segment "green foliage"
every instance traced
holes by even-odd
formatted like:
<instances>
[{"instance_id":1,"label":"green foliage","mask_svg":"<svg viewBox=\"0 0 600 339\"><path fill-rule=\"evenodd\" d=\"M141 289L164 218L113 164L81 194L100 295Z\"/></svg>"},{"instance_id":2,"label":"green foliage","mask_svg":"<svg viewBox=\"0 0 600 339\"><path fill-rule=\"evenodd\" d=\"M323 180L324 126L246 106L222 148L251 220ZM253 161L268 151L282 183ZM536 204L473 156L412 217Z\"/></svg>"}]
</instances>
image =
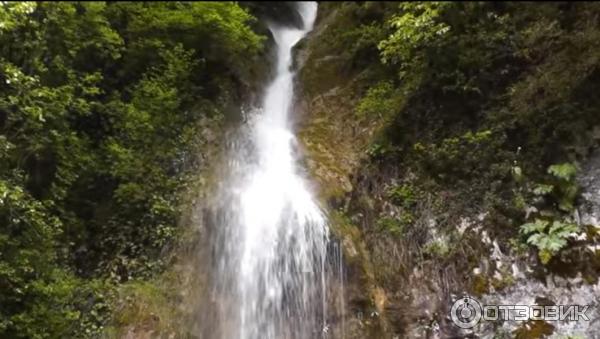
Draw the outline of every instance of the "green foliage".
<instances>
[{"instance_id":1,"label":"green foliage","mask_svg":"<svg viewBox=\"0 0 600 339\"><path fill-rule=\"evenodd\" d=\"M521 167L517 166L513 166L511 169L511 173L513 178L515 181L515 182L520 183L524 180L523 173Z\"/></svg>"},{"instance_id":2,"label":"green foliage","mask_svg":"<svg viewBox=\"0 0 600 339\"><path fill-rule=\"evenodd\" d=\"M395 236L403 235L406 226L413 222L413 216L409 213L405 213L407 214L403 214L398 218L386 217L380 218L377 222L378 229L382 231L387 232Z\"/></svg>"},{"instance_id":3,"label":"green foliage","mask_svg":"<svg viewBox=\"0 0 600 339\"><path fill-rule=\"evenodd\" d=\"M376 159L382 158L391 153L394 151L390 144L384 141L380 143L376 143L378 142L372 144L366 149L365 153L371 157L371 158Z\"/></svg>"},{"instance_id":4,"label":"green foliage","mask_svg":"<svg viewBox=\"0 0 600 339\"><path fill-rule=\"evenodd\" d=\"M366 94L359 103L356 108L357 117L362 118L371 116L375 116L380 119L385 117L389 117L398 107L398 97L394 92L394 88L391 82L383 82L379 83L369 89Z\"/></svg>"},{"instance_id":5,"label":"green foliage","mask_svg":"<svg viewBox=\"0 0 600 339\"><path fill-rule=\"evenodd\" d=\"M111 15L120 20L128 20L128 24L120 30L121 34L133 40L131 49L126 56L127 62L137 63L153 59L150 49L165 47L170 44L182 44L187 49L194 49L206 63L205 65L220 68L224 66L237 74L246 74L245 68L262 46L263 37L257 35L248 27L255 19L236 4L229 2L164 2L142 3L124 2L108 6ZM134 65L130 65L134 71L139 68Z\"/></svg>"},{"instance_id":6,"label":"green foliage","mask_svg":"<svg viewBox=\"0 0 600 339\"><path fill-rule=\"evenodd\" d=\"M556 220L551 222L543 219L535 219L534 222L527 223L520 226L520 232L526 236L527 236L527 243L534 246L538 249L538 254L542 263L547 264L553 256L554 256L567 245L567 240L571 234L577 232L579 229L576 224L563 222Z\"/></svg>"},{"instance_id":7,"label":"green foliage","mask_svg":"<svg viewBox=\"0 0 600 339\"><path fill-rule=\"evenodd\" d=\"M568 182L572 181L577 171L576 166L570 163L561 163L563 164L558 164L548 167L548 173L551 174L557 178Z\"/></svg>"},{"instance_id":8,"label":"green foliage","mask_svg":"<svg viewBox=\"0 0 600 339\"><path fill-rule=\"evenodd\" d=\"M344 65L343 69L350 68L354 68L358 69L372 65L372 61L377 61L379 57L379 53L377 46L381 40L386 37L387 31L384 22L389 13L393 13L393 9L397 8L397 4L381 2L346 2L338 4L336 11L340 12L331 23L328 29L322 36L322 45L318 48L333 49L339 54L340 60ZM332 4L321 4L320 7L323 12L327 12L327 6L335 6Z\"/></svg>"},{"instance_id":9,"label":"green foliage","mask_svg":"<svg viewBox=\"0 0 600 339\"><path fill-rule=\"evenodd\" d=\"M347 31L342 34L342 41L352 41L352 48L345 52L347 58L364 58L364 54L368 55L385 35L385 31L380 25L375 22L368 24L364 24Z\"/></svg>"},{"instance_id":10,"label":"green foliage","mask_svg":"<svg viewBox=\"0 0 600 339\"><path fill-rule=\"evenodd\" d=\"M2 2L0 6L0 225L0 338L75 338L99 337L108 317L111 285L136 277L150 277L162 268L161 254L175 240L178 233L179 197L186 175L198 165L193 159L207 150L196 148L204 120L218 126L223 108L239 95L238 91L247 81L254 57L261 51L263 38L252 31L253 17L235 3L193 3L171 2L147 3L66 2L62 3L30 2L16 3Z\"/></svg>"},{"instance_id":11,"label":"green foliage","mask_svg":"<svg viewBox=\"0 0 600 339\"><path fill-rule=\"evenodd\" d=\"M416 189L414 185L408 184L402 184L404 185L393 186L388 192L388 197L395 203L404 207L408 208L412 207L416 204L417 200L417 194Z\"/></svg>"},{"instance_id":12,"label":"green foliage","mask_svg":"<svg viewBox=\"0 0 600 339\"><path fill-rule=\"evenodd\" d=\"M545 200L547 205L551 208L555 206L561 211L566 212L570 212L574 209L575 201L579 192L578 186L575 180L575 175L577 171L577 167L571 163L563 163L549 166L546 172L551 175L545 179L545 183L540 183L534 184L532 189L530 189L533 195L541 197ZM543 209L548 206L542 206Z\"/></svg>"},{"instance_id":13,"label":"green foliage","mask_svg":"<svg viewBox=\"0 0 600 339\"><path fill-rule=\"evenodd\" d=\"M439 149L449 148L469 130L492 130L496 140L486 146L488 153L497 155L479 160L481 170L510 173L501 168L512 158L515 149L522 149L520 168L529 171L541 164L569 158L568 154L584 155L597 138L591 128L598 124L597 101L590 91L597 76L598 58L592 56L595 44L592 39L600 34L594 15L600 11L597 5L586 5L566 7L555 4L545 4L539 11L532 11L518 4L414 2L401 4L396 14L387 19L387 25L393 29L380 43L381 63L386 64L388 72L381 79L394 84L393 88L385 88L388 93L402 93L402 97L390 109L396 116L395 122L388 127L388 135L392 142L404 149L417 144L416 151L430 152L429 145L436 144ZM442 159L440 166L434 156L427 168L437 167L434 174L449 177L465 174L455 170L460 164L442 164L448 159ZM395 71L399 78L391 80L386 75ZM461 158L469 158L467 148L463 148Z\"/></svg>"},{"instance_id":14,"label":"green foliage","mask_svg":"<svg viewBox=\"0 0 600 339\"><path fill-rule=\"evenodd\" d=\"M427 144L415 143L413 146L413 151L423 170L437 176L442 180L449 175L460 176L470 175L487 167L487 165L496 155L489 152L497 143L502 141L499 137L494 138L491 130L485 130L474 133L470 131L458 137L447 138L438 144Z\"/></svg>"},{"instance_id":15,"label":"green foliage","mask_svg":"<svg viewBox=\"0 0 600 339\"><path fill-rule=\"evenodd\" d=\"M92 338L100 334L107 319L106 287L99 281L84 281L76 277L66 268L57 266L56 238L61 232L61 221L42 203L34 199L20 186L13 183L23 178L18 176L8 181L0 180L0 222L7 227L0 230L0 285L3 291L0 295L0 303L4 306L0 312L0 333L9 338L46 338L71 337Z\"/></svg>"},{"instance_id":16,"label":"green foliage","mask_svg":"<svg viewBox=\"0 0 600 339\"><path fill-rule=\"evenodd\" d=\"M600 79L598 51L600 43L600 5L593 3L543 3L534 8L520 3L500 2L458 2L436 3L414 2L387 7L386 14L375 14L363 4L330 5L333 19L322 26L327 41L315 60L337 55L345 65L362 65L349 71L327 88L333 88L342 84L356 84L358 101L354 109L361 123L370 118L382 124L358 125L360 133L376 135L367 152L366 173L375 177L364 190L370 192L382 187L377 184L391 180L416 182L420 188L438 196L455 198L438 213L458 214L489 211L494 221L482 226L501 239L516 237L514 224L535 223L535 219L547 221L544 230L520 234L536 249L544 262L569 245L566 233L573 230L571 216L575 206L578 190L575 181L576 165L563 162L586 158L598 146L600 118L597 84ZM392 202L404 212L402 203L409 194L398 186L398 191L384 199L385 204ZM377 45L379 60L372 59L373 39L383 34ZM366 42L359 52L345 53L353 49L352 39ZM443 245L432 244L430 252L446 252ZM378 224L394 228L392 220L379 220ZM416 215L420 211L415 207L407 209ZM523 220L524 210L529 214L528 220ZM528 248L523 240L519 249Z\"/></svg>"},{"instance_id":17,"label":"green foliage","mask_svg":"<svg viewBox=\"0 0 600 339\"><path fill-rule=\"evenodd\" d=\"M151 280L132 280L120 286L116 292L118 300L113 317L112 327L108 328L106 332L110 334L110 338L121 338L131 331L131 327L142 328L148 324L152 324L153 335L160 337L172 336L186 338L193 337L185 323L184 314L180 308L178 296L181 296L181 290L173 288L173 284L178 277L171 273Z\"/></svg>"},{"instance_id":18,"label":"green foliage","mask_svg":"<svg viewBox=\"0 0 600 339\"><path fill-rule=\"evenodd\" d=\"M520 233L526 236L526 243L538 248L538 254L542 263L546 264L562 249L567 246L569 237L572 233L580 231L577 225L567 220L568 214L572 212L578 192L578 188L575 178L577 167L571 163L562 163L549 166L547 172L550 176L546 178L545 183L534 183L529 190L538 201L536 206L541 210L538 214L546 217L539 217L520 226ZM524 195L518 195L523 201L520 208L524 209L526 205ZM528 184L524 179L521 184Z\"/></svg>"},{"instance_id":19,"label":"green foliage","mask_svg":"<svg viewBox=\"0 0 600 339\"><path fill-rule=\"evenodd\" d=\"M553 185L545 184L539 184L534 188L533 193L536 195L545 195L550 193L554 190L554 186Z\"/></svg>"},{"instance_id":20,"label":"green foliage","mask_svg":"<svg viewBox=\"0 0 600 339\"><path fill-rule=\"evenodd\" d=\"M429 256L433 258L443 259L448 257L451 252L451 248L447 240L441 238L439 239L435 239L431 241L427 242L423 248L423 252Z\"/></svg>"},{"instance_id":21,"label":"green foliage","mask_svg":"<svg viewBox=\"0 0 600 339\"><path fill-rule=\"evenodd\" d=\"M445 34L450 30L450 26L444 23L439 21L440 13L447 7L452 6L452 2L405 2L400 5L401 14L393 17L388 23L396 30L386 39L381 41L378 46L381 51L381 55L383 63L405 63L415 56L414 51L427 47L433 43L438 39L442 39Z\"/></svg>"},{"instance_id":22,"label":"green foliage","mask_svg":"<svg viewBox=\"0 0 600 339\"><path fill-rule=\"evenodd\" d=\"M575 175L577 170L576 166L570 163L551 165L548 169L548 173L554 175L551 186L555 188L547 193L551 193L558 205L558 208L565 212L569 212L573 210L575 201L579 191L577 184L575 181ZM540 187L538 185L538 193Z\"/></svg>"},{"instance_id":23,"label":"green foliage","mask_svg":"<svg viewBox=\"0 0 600 339\"><path fill-rule=\"evenodd\" d=\"M377 220L377 225L380 230L391 234L397 236L404 234L407 229L415 222L414 208L417 203L419 193L414 185L410 183L407 183L391 187L386 193L387 198L394 204L400 208L396 216L392 217L383 217Z\"/></svg>"}]
</instances>

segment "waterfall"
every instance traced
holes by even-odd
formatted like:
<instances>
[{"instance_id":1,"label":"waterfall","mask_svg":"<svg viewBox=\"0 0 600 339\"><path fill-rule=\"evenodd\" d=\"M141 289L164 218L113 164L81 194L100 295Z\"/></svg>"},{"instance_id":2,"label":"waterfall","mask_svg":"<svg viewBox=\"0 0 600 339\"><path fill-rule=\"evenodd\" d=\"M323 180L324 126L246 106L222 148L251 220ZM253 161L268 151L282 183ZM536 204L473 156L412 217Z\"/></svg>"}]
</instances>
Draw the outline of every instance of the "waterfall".
<instances>
[{"instance_id":1,"label":"waterfall","mask_svg":"<svg viewBox=\"0 0 600 339\"><path fill-rule=\"evenodd\" d=\"M315 200L297 164L296 140L291 127L290 116L294 94L292 63L292 47L311 30L316 17L317 7L316 2L299 2L296 7L305 24L300 29L269 24L276 46L276 75L265 91L261 107L251 116L240 137L233 142L231 155L212 215L211 247L212 269L210 273L212 309L202 311L214 315L203 320L208 323L203 334L208 338L274 339L317 338L324 337L327 330L326 317L327 311L326 290L327 280L326 257L329 238L326 217Z\"/></svg>"}]
</instances>

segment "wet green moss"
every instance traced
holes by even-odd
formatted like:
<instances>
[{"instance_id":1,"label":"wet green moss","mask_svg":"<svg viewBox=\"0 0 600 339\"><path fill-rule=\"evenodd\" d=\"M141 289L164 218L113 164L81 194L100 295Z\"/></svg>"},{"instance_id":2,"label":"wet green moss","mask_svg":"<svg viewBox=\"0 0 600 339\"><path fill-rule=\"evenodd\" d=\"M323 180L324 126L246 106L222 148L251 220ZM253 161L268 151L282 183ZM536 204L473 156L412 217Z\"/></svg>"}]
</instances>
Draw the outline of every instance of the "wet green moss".
<instances>
[{"instance_id":1,"label":"wet green moss","mask_svg":"<svg viewBox=\"0 0 600 339\"><path fill-rule=\"evenodd\" d=\"M189 327L184 323L180 308L180 299L173 284L172 276L151 281L133 281L123 285L119 288L118 299L114 308L113 320L107 332L107 336L111 338L122 338L134 333L139 336L150 335L157 337L174 337L181 338L192 337L185 329Z\"/></svg>"}]
</instances>

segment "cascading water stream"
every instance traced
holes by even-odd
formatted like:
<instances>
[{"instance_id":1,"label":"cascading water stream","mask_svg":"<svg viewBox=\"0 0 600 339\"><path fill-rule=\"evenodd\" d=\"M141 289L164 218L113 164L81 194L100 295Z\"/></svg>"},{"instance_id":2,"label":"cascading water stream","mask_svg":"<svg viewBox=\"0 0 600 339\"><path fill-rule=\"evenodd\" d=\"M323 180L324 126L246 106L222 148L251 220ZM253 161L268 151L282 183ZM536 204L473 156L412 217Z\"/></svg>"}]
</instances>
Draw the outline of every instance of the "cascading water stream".
<instances>
[{"instance_id":1,"label":"cascading water stream","mask_svg":"<svg viewBox=\"0 0 600 339\"><path fill-rule=\"evenodd\" d=\"M211 242L213 263L212 278L212 298L216 309L214 318L205 321L212 322L205 334L207 338L236 339L253 339L320 338L326 330L326 255L329 236L325 217L300 173L294 148L296 141L289 118L294 94L292 64L292 47L311 30L316 16L317 4L313 2L300 2L297 6L303 21L302 29L269 25L276 43L276 76L266 89L261 108L252 116L242 137L237 139L229 165L227 177L220 190L212 222L215 229Z\"/></svg>"}]
</instances>

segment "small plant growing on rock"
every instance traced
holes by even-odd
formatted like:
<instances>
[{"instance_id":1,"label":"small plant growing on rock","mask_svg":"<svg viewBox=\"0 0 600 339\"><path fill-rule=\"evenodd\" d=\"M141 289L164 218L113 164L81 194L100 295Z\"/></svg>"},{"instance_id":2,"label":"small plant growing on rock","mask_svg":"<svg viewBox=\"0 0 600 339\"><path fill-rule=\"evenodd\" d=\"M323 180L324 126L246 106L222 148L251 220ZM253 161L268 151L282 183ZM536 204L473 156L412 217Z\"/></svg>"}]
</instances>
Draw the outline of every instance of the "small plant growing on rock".
<instances>
[{"instance_id":1,"label":"small plant growing on rock","mask_svg":"<svg viewBox=\"0 0 600 339\"><path fill-rule=\"evenodd\" d=\"M410 184L404 184L402 185L394 186L388 191L388 195L392 200L395 204L408 208L412 207L417 201L417 194L416 190L414 186Z\"/></svg>"},{"instance_id":2,"label":"small plant growing on rock","mask_svg":"<svg viewBox=\"0 0 600 339\"><path fill-rule=\"evenodd\" d=\"M553 179L551 185L545 185L546 189L550 189L558 205L559 209L565 212L573 211L575 199L578 193L578 187L574 179L577 171L576 166L570 163L563 163L550 166L547 170L549 174L553 175Z\"/></svg>"},{"instance_id":3,"label":"small plant growing on rock","mask_svg":"<svg viewBox=\"0 0 600 339\"><path fill-rule=\"evenodd\" d=\"M382 158L388 154L392 151L391 147L386 143L373 143L366 149L365 153L369 156L374 159L378 158Z\"/></svg>"},{"instance_id":4,"label":"small plant growing on rock","mask_svg":"<svg viewBox=\"0 0 600 339\"><path fill-rule=\"evenodd\" d=\"M356 114L359 118L372 117L374 116L380 119L392 114L398 105L398 101L394 94L394 88L393 83L386 81L377 84L369 89L364 97L359 102L356 109Z\"/></svg>"},{"instance_id":5,"label":"small plant growing on rock","mask_svg":"<svg viewBox=\"0 0 600 339\"><path fill-rule=\"evenodd\" d=\"M399 218L383 217L376 222L380 230L388 232L394 235L401 235L404 231L406 225L412 222L412 215L403 215Z\"/></svg>"},{"instance_id":6,"label":"small plant growing on rock","mask_svg":"<svg viewBox=\"0 0 600 339\"><path fill-rule=\"evenodd\" d=\"M577 171L577 167L573 164L569 163L564 163L560 164L556 164L548 167L547 172L551 177L543 183L536 184L530 191L536 196L544 198L546 202L554 207L557 207L559 211L566 212L571 212L574 208L576 198L579 191L578 187L575 181L575 175Z\"/></svg>"},{"instance_id":7,"label":"small plant growing on rock","mask_svg":"<svg viewBox=\"0 0 600 339\"><path fill-rule=\"evenodd\" d=\"M448 257L452 250L448 241L444 238L437 238L427 243L423 248L423 252L427 255L433 258L443 259Z\"/></svg>"},{"instance_id":8,"label":"small plant growing on rock","mask_svg":"<svg viewBox=\"0 0 600 339\"><path fill-rule=\"evenodd\" d=\"M538 249L538 256L543 264L547 264L551 258L567 245L567 240L571 234L577 232L578 228L576 224L558 221L550 221L536 218L534 222L527 223L520 226L520 232L527 236L527 243L534 246Z\"/></svg>"},{"instance_id":9,"label":"small plant growing on rock","mask_svg":"<svg viewBox=\"0 0 600 339\"><path fill-rule=\"evenodd\" d=\"M573 163L562 163L549 166L547 172L550 176L542 183L538 183L529 188L529 192L538 198L537 208L533 209L536 214L544 216L543 218L537 217L532 222L528 222L520 226L520 233L526 236L526 243L537 248L539 258L543 264L547 264L559 251L567 246L570 235L579 231L579 227L571 221L565 214L574 211L575 201L579 190L574 178L578 168Z\"/></svg>"}]
</instances>

